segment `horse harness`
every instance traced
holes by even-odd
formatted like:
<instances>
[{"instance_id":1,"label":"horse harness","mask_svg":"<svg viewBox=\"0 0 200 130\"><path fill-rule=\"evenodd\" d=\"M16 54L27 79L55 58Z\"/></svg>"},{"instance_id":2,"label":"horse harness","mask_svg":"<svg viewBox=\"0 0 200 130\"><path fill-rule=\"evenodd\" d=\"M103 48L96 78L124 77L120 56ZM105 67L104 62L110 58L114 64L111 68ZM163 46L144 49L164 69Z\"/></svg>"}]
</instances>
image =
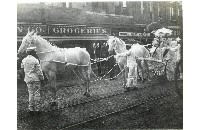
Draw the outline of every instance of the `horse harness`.
<instances>
[{"instance_id":1,"label":"horse harness","mask_svg":"<svg viewBox=\"0 0 200 130\"><path fill-rule=\"evenodd\" d=\"M47 54L48 53L52 54L50 56L51 58L49 60L42 60L41 58L40 61L45 61L45 62L57 62L57 63L64 63L64 64L67 63L67 56L65 55L65 50L63 48L59 48L59 50L50 50L50 51L46 51L46 52L38 52L36 51L36 54ZM56 61L56 60L54 60L52 57L53 57L53 52L61 51L63 53L64 56L64 61ZM32 42L29 43L28 48L31 45ZM36 41L34 37L31 38L36 42ZM52 58L52 59L51 59Z\"/></svg>"}]
</instances>

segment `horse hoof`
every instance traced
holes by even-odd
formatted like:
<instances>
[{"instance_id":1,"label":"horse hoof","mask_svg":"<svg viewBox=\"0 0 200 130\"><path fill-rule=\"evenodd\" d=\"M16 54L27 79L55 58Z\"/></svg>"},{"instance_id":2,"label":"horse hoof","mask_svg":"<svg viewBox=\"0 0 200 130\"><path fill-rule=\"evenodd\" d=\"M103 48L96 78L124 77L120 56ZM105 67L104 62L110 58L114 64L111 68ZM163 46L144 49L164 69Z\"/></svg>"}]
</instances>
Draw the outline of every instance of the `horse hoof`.
<instances>
[{"instance_id":1,"label":"horse hoof","mask_svg":"<svg viewBox=\"0 0 200 130\"><path fill-rule=\"evenodd\" d=\"M84 96L89 97L91 96L91 94L86 92L85 94L84 92Z\"/></svg>"}]
</instances>

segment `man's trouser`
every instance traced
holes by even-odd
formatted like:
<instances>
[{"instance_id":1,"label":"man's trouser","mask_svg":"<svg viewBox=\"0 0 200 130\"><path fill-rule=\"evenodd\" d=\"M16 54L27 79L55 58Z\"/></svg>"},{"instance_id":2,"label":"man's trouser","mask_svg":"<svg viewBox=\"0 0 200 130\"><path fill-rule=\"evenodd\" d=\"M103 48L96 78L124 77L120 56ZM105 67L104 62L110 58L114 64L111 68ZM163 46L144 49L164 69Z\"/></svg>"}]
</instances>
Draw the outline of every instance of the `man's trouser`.
<instances>
[{"instance_id":1,"label":"man's trouser","mask_svg":"<svg viewBox=\"0 0 200 130\"><path fill-rule=\"evenodd\" d=\"M137 65L129 67L128 77L127 82L127 87L133 87L131 86L136 87L137 85Z\"/></svg>"},{"instance_id":2,"label":"man's trouser","mask_svg":"<svg viewBox=\"0 0 200 130\"><path fill-rule=\"evenodd\" d=\"M29 107L28 107L30 111L39 111L40 109L40 89L41 83L39 81L36 81L28 83L27 84L29 95Z\"/></svg>"}]
</instances>

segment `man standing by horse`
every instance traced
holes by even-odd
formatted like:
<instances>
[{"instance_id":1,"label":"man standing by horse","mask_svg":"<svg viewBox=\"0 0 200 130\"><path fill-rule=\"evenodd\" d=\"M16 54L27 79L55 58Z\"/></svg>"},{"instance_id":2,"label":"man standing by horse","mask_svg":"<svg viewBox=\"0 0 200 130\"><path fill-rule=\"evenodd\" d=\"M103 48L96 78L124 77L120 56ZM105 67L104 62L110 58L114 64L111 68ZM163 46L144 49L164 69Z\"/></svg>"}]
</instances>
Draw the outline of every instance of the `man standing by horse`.
<instances>
[{"instance_id":1,"label":"man standing by horse","mask_svg":"<svg viewBox=\"0 0 200 130\"><path fill-rule=\"evenodd\" d=\"M40 93L41 81L45 79L44 78L41 68L41 67L39 63L39 60L34 57L36 54L36 47L30 47L28 48L27 48L26 52L28 55L27 57L23 59L21 64L21 68L24 68L25 76L24 80L26 83L28 88L29 96L29 107L28 105L29 110L29 114L31 115L35 114L39 114L40 112Z\"/></svg>"},{"instance_id":2,"label":"man standing by horse","mask_svg":"<svg viewBox=\"0 0 200 130\"><path fill-rule=\"evenodd\" d=\"M136 59L137 61L137 56L133 50L132 50L134 45L132 45L131 49L128 50L125 54L127 57L127 66L129 69L128 73L127 86L126 90L127 92L130 91L130 88L133 87L133 89L137 90L138 89L137 86L137 73L138 75L137 70L137 64Z\"/></svg>"}]
</instances>

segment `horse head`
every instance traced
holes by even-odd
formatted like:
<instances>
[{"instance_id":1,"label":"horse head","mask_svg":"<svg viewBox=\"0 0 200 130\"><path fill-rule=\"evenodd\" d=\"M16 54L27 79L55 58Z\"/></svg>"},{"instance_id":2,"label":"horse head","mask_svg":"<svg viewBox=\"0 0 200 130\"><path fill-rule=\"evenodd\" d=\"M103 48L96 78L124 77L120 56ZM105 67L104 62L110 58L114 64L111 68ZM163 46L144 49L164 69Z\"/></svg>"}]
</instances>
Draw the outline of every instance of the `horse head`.
<instances>
[{"instance_id":1,"label":"horse head","mask_svg":"<svg viewBox=\"0 0 200 130\"><path fill-rule=\"evenodd\" d=\"M108 50L109 54L110 53L114 52L113 51L116 47L116 40L114 36L109 36L109 40L107 42L108 47L109 45Z\"/></svg>"},{"instance_id":2,"label":"horse head","mask_svg":"<svg viewBox=\"0 0 200 130\"><path fill-rule=\"evenodd\" d=\"M32 47L35 46L33 40L34 40L33 36L37 33L34 32L34 30L30 31L28 29L28 32L26 36L22 39L22 42L18 50L18 55L20 55L24 53L28 47Z\"/></svg>"},{"instance_id":3,"label":"horse head","mask_svg":"<svg viewBox=\"0 0 200 130\"><path fill-rule=\"evenodd\" d=\"M107 42L108 46L109 44L108 52L111 53L112 53L114 49L115 53L121 53L126 51L126 46L125 42L120 39L116 37L111 36L110 38L109 36L109 40Z\"/></svg>"}]
</instances>

